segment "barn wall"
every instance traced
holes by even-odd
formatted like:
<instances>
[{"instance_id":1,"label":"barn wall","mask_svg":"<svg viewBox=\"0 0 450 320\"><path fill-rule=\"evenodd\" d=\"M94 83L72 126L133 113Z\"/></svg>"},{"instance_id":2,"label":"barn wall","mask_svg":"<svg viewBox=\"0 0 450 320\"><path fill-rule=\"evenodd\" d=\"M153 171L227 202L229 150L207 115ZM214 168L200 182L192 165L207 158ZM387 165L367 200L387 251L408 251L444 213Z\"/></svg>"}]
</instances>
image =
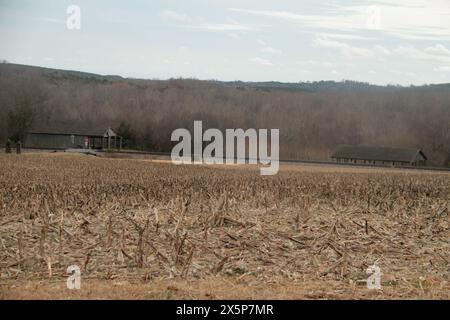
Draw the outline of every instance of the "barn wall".
<instances>
[{"instance_id":1,"label":"barn wall","mask_svg":"<svg viewBox=\"0 0 450 320\"><path fill-rule=\"evenodd\" d=\"M80 148L84 147L84 136L74 136L74 143L72 143L72 137L69 135L56 135L42 134L30 133L32 134L27 134L26 138L24 142L24 146L30 148L42 148L57 149L76 148Z\"/></svg>"}]
</instances>

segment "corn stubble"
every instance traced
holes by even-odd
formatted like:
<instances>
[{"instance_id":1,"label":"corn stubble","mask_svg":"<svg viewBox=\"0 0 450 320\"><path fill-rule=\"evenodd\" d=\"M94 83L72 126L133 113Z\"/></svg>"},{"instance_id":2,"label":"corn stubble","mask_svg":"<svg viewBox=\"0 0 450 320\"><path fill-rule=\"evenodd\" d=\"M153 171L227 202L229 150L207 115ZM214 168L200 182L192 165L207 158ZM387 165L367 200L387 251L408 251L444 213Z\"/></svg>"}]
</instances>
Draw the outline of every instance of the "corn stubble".
<instances>
[{"instance_id":1,"label":"corn stubble","mask_svg":"<svg viewBox=\"0 0 450 320\"><path fill-rule=\"evenodd\" d=\"M308 284L308 291L301 297L312 298L336 297L344 298L365 296L366 268L375 263L382 269L382 289L376 297L429 298L449 298L450 258L450 175L446 173L366 169L351 169L286 166L276 176L262 177L255 167L213 167L193 165L181 166L147 161L109 159L75 155L43 154L0 155L0 262L2 282L47 280L63 283L68 265L80 265L83 281L100 281L127 280L147 283L169 279L184 281L213 281L223 279L239 285L275 286L289 283L291 288ZM238 291L230 297L240 298ZM283 297L290 298L289 291Z\"/></svg>"}]
</instances>

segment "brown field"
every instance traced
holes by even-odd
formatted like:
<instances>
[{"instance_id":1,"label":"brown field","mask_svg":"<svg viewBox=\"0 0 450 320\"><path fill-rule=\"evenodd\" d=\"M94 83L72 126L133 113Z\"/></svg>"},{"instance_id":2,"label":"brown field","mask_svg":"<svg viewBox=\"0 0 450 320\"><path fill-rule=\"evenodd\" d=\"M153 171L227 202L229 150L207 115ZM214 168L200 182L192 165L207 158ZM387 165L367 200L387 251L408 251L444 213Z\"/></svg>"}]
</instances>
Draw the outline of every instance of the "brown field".
<instances>
[{"instance_id":1,"label":"brown field","mask_svg":"<svg viewBox=\"0 0 450 320\"><path fill-rule=\"evenodd\" d=\"M0 156L0 299L76 299L80 298L151 299L450 299L450 173L387 169L351 168L287 165L275 177L261 177L256 167L243 166L215 167L193 165L179 166L146 160L110 159L74 154L30 154ZM382 271L382 290L370 290L365 287L366 269L376 262ZM66 289L66 268L74 264L79 265L82 272L81 290Z\"/></svg>"}]
</instances>

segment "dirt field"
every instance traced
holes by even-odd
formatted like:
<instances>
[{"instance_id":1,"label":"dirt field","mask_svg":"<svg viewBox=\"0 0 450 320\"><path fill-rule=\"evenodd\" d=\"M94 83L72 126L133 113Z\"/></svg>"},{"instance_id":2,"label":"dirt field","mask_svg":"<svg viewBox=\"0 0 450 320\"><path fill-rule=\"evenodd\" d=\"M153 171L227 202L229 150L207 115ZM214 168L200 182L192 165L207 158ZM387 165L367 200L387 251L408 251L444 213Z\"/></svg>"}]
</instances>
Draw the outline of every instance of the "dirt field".
<instances>
[{"instance_id":1,"label":"dirt field","mask_svg":"<svg viewBox=\"0 0 450 320\"><path fill-rule=\"evenodd\" d=\"M175 166L168 163L144 160L108 159L84 155L31 153L19 155L0 155L0 299L75 299L82 298L145 299L387 299L450 299L450 173L385 169L302 166L291 165L283 166L277 176L260 176L258 168L247 166ZM66 268L77 264L81 270L81 290L66 289ZM367 268L375 263L381 268L381 290L366 289Z\"/></svg>"}]
</instances>

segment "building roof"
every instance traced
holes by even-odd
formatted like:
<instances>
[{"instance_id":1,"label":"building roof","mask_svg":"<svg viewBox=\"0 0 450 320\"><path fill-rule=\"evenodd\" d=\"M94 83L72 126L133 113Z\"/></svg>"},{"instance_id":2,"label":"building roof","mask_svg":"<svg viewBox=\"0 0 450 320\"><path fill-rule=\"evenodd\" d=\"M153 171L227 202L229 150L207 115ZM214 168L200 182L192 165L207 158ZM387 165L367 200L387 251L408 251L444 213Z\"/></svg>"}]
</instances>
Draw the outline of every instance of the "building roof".
<instances>
[{"instance_id":1,"label":"building roof","mask_svg":"<svg viewBox=\"0 0 450 320\"><path fill-rule=\"evenodd\" d=\"M427 158L421 149L403 148L378 147L361 145L356 146L348 145L340 145L331 157L334 158L341 158L361 160L387 161L406 162L410 163L415 161L415 160L419 154L427 161Z\"/></svg>"},{"instance_id":2,"label":"building roof","mask_svg":"<svg viewBox=\"0 0 450 320\"><path fill-rule=\"evenodd\" d=\"M46 127L31 129L28 133L35 134L41 134L62 135L76 135L80 136L103 137L110 137L119 136L110 128L86 128L78 127L72 128L65 126L61 128Z\"/></svg>"}]
</instances>

